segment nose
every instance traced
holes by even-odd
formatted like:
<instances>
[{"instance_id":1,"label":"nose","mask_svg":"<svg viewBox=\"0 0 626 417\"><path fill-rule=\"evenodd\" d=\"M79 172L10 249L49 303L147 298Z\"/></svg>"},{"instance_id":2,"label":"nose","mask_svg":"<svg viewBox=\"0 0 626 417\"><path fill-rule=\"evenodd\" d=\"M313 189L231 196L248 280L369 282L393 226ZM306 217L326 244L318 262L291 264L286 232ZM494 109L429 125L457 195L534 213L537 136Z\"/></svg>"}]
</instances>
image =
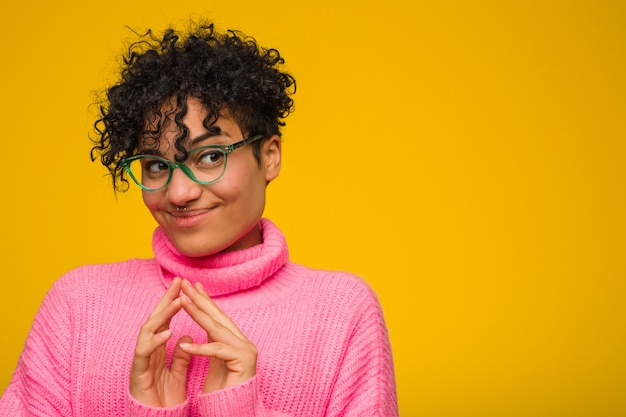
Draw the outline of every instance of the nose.
<instances>
[{"instance_id":1,"label":"nose","mask_svg":"<svg viewBox=\"0 0 626 417\"><path fill-rule=\"evenodd\" d=\"M174 205L179 206L186 206L193 201L198 199L202 193L202 189L201 185L195 182L184 173L180 168L175 168L172 173L172 176L166 190L168 200Z\"/></svg>"}]
</instances>

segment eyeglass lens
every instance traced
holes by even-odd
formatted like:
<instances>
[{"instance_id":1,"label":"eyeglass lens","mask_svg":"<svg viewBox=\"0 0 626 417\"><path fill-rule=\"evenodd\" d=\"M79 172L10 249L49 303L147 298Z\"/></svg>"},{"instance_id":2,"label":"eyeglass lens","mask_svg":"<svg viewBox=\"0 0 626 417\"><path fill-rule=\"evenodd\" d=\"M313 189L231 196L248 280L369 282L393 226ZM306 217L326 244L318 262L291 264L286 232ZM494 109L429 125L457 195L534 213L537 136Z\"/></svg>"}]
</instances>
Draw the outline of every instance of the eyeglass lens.
<instances>
[{"instance_id":1,"label":"eyeglass lens","mask_svg":"<svg viewBox=\"0 0 626 417\"><path fill-rule=\"evenodd\" d=\"M159 157L149 155L145 155L132 161L129 165L129 168L136 181L140 181L144 188L152 190L160 189L166 185L170 177L170 172L177 167L180 167L191 179L206 183L212 182L220 178L224 171L226 163L227 154L218 148L207 147L192 150L184 163L175 163ZM196 178L191 178L190 173Z\"/></svg>"}]
</instances>

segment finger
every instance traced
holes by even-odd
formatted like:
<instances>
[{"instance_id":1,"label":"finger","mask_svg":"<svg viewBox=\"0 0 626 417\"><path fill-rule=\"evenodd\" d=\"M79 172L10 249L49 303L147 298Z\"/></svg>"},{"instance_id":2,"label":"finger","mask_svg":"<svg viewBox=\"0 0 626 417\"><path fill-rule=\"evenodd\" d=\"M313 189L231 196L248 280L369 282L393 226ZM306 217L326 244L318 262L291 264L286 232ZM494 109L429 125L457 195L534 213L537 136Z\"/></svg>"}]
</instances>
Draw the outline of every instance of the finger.
<instances>
[{"instance_id":1,"label":"finger","mask_svg":"<svg viewBox=\"0 0 626 417\"><path fill-rule=\"evenodd\" d=\"M234 343L238 343L239 337L234 334L231 330L214 319L206 312L193 303L190 298L183 294L180 299L182 307L196 323L200 325L207 333L209 341L219 340L220 341L226 341L228 340Z\"/></svg>"},{"instance_id":2,"label":"finger","mask_svg":"<svg viewBox=\"0 0 626 417\"><path fill-rule=\"evenodd\" d=\"M182 306L180 298L176 298L162 308L162 310L151 314L146 322L142 325L139 337L141 337L143 333L145 337L153 334L158 333L168 328L172 317L180 310Z\"/></svg>"},{"instance_id":3,"label":"finger","mask_svg":"<svg viewBox=\"0 0 626 417\"><path fill-rule=\"evenodd\" d=\"M175 277L166 291L153 310L149 318L157 314L166 308L174 300L179 297L181 285L181 278Z\"/></svg>"},{"instance_id":4,"label":"finger","mask_svg":"<svg viewBox=\"0 0 626 417\"><path fill-rule=\"evenodd\" d=\"M181 297L181 302L182 306L192 319L205 330L209 341L216 341L226 343L235 346L242 346L248 341L239 331L237 335L232 330L213 318L206 312L200 308L194 303L184 294Z\"/></svg>"},{"instance_id":5,"label":"finger","mask_svg":"<svg viewBox=\"0 0 626 417\"><path fill-rule=\"evenodd\" d=\"M213 342L205 344L185 343L179 344L180 348L191 355L195 355L216 358L225 362L235 362L245 364L247 364L246 368L249 368L251 364L256 364L256 348L251 344L245 349L239 349L225 343L217 342Z\"/></svg>"},{"instance_id":6,"label":"finger","mask_svg":"<svg viewBox=\"0 0 626 417\"><path fill-rule=\"evenodd\" d=\"M187 371L191 360L191 354L180 347L180 344L183 343L189 344L193 342L193 340L190 336L186 335L179 339L174 350L170 367L170 370L179 380L184 381L186 380Z\"/></svg>"},{"instance_id":7,"label":"finger","mask_svg":"<svg viewBox=\"0 0 626 417\"><path fill-rule=\"evenodd\" d=\"M158 347L163 345L164 342L168 340L171 333L167 333L171 319L182 307L180 298L176 298L167 305L159 312L152 314L148 320L141 326L137 339L135 351L135 355L141 357L149 357Z\"/></svg>"},{"instance_id":8,"label":"finger","mask_svg":"<svg viewBox=\"0 0 626 417\"><path fill-rule=\"evenodd\" d=\"M187 295L192 302L194 304L201 310L210 316L212 319L228 329L241 339L248 340L238 327L215 303L210 297L199 282L192 286L190 282L186 280L183 280L181 287L183 294Z\"/></svg>"},{"instance_id":9,"label":"finger","mask_svg":"<svg viewBox=\"0 0 626 417\"><path fill-rule=\"evenodd\" d=\"M199 293L207 297L208 298L210 298L209 294L206 291L204 287L201 282L196 282L193 286Z\"/></svg>"},{"instance_id":10,"label":"finger","mask_svg":"<svg viewBox=\"0 0 626 417\"><path fill-rule=\"evenodd\" d=\"M222 343L216 342L202 345L196 344L182 344L181 348L192 354L210 357L210 361L209 370L206 377L203 392L210 392L245 381L252 377L256 374L256 366L257 352L255 347L251 344L250 349L246 350L240 350L234 349L230 346Z\"/></svg>"},{"instance_id":11,"label":"finger","mask_svg":"<svg viewBox=\"0 0 626 417\"><path fill-rule=\"evenodd\" d=\"M153 352L157 349L162 346L168 341L172 334L171 330L167 329L165 331L152 335L152 337L144 337L140 342L139 339L135 350L135 354L131 368L131 376L134 375L146 372L150 366L150 359Z\"/></svg>"},{"instance_id":12,"label":"finger","mask_svg":"<svg viewBox=\"0 0 626 417\"><path fill-rule=\"evenodd\" d=\"M209 315L211 311L215 312L211 316L217 321L224 325L233 331L237 335L242 338L248 340L236 324L230 318L227 314L222 311L212 299L206 291L203 286L201 282L196 282L193 286L194 288L201 297L206 304L205 307L210 308Z\"/></svg>"}]
</instances>

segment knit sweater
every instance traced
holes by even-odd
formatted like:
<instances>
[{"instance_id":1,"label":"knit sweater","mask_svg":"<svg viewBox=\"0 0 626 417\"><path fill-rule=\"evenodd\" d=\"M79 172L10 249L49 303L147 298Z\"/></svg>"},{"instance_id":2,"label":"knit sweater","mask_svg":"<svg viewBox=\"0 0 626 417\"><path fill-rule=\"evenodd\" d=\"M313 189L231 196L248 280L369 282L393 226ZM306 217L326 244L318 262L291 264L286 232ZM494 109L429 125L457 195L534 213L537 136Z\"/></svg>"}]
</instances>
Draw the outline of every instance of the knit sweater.
<instances>
[{"instance_id":1,"label":"knit sweater","mask_svg":"<svg viewBox=\"0 0 626 417\"><path fill-rule=\"evenodd\" d=\"M135 259L120 263L84 266L69 272L59 279L48 292L36 316L12 379L0 401L0 416L106 416L171 417L194 416L218 417L267 416L397 416L397 404L391 351L381 310L375 295L363 280L350 274L309 269L291 262L284 236L273 223L264 218L260 223L264 243L239 251L221 253L202 258L190 258L180 254L160 228L156 229L153 238L154 259ZM209 358L193 356L188 372L186 402L172 408L157 408L138 403L129 395L129 373L139 330L172 280L176 276L195 282L200 281L216 303L258 348L257 374L246 383L207 394L201 393ZM182 309L171 321L172 336L167 345L169 358L179 337L188 333L196 343L206 343L206 333Z\"/></svg>"}]
</instances>

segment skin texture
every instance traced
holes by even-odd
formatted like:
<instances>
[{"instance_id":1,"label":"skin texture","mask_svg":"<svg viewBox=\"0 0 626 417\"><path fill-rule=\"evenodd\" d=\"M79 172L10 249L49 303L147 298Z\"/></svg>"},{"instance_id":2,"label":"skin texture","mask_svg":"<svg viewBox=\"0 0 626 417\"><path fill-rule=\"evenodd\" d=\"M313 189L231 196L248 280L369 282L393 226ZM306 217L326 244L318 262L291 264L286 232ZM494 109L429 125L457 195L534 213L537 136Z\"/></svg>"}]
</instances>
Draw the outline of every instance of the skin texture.
<instances>
[{"instance_id":1,"label":"skin texture","mask_svg":"<svg viewBox=\"0 0 626 417\"><path fill-rule=\"evenodd\" d=\"M237 250L259 244L261 239L258 223L264 210L266 184L278 175L280 168L281 153L280 138L275 134L261 145L261 163L255 159L251 147L247 145L229 154L226 171L220 180L210 185L201 185L192 181L179 169L174 170L171 181L165 189L158 191L143 191L143 201L157 222L165 231L170 239L182 254L193 257L210 255L225 250ZM245 138L234 118L220 117L214 125L220 127L222 133L195 144L194 147L210 144L232 144ZM189 130L188 138L192 140L208 132L202 122L207 113L197 100L188 99L188 111L182 120ZM174 160L175 153L174 138L178 135L178 131L172 123L165 127L161 137L159 151L166 159ZM187 206L184 212L176 211L176 206Z\"/></svg>"},{"instance_id":2,"label":"skin texture","mask_svg":"<svg viewBox=\"0 0 626 417\"><path fill-rule=\"evenodd\" d=\"M138 402L157 407L171 407L186 401L185 381L191 355L211 357L210 366L205 379L203 392L207 393L244 383L256 374L257 349L229 318L216 306L199 282L194 284L176 277L140 330L130 374L130 393ZM279 174L281 155L280 138L275 135L262 143L260 163L254 156L251 147L247 145L229 154L226 172L220 180L210 185L196 184L179 169L174 170L171 181L165 189L154 192L143 191L143 199L146 206L180 252L191 257L207 256L218 252L244 249L262 243L258 225L264 209L266 184ZM184 336L178 340L170 366L167 366L166 344L171 336L169 325L175 314L187 314L206 331L208 344L194 344L190 336ZM213 143L230 144L242 140L244 135L234 119L223 115L214 124L222 129L220 134L193 145L195 147ZM188 141L208 132L202 122L207 113L197 100L188 99L188 111L182 121L189 129ZM171 128L165 127L159 142L159 151L163 157L174 160L175 150L172 142L178 133L172 122ZM176 212L176 206L186 206L188 210Z\"/></svg>"}]
</instances>

